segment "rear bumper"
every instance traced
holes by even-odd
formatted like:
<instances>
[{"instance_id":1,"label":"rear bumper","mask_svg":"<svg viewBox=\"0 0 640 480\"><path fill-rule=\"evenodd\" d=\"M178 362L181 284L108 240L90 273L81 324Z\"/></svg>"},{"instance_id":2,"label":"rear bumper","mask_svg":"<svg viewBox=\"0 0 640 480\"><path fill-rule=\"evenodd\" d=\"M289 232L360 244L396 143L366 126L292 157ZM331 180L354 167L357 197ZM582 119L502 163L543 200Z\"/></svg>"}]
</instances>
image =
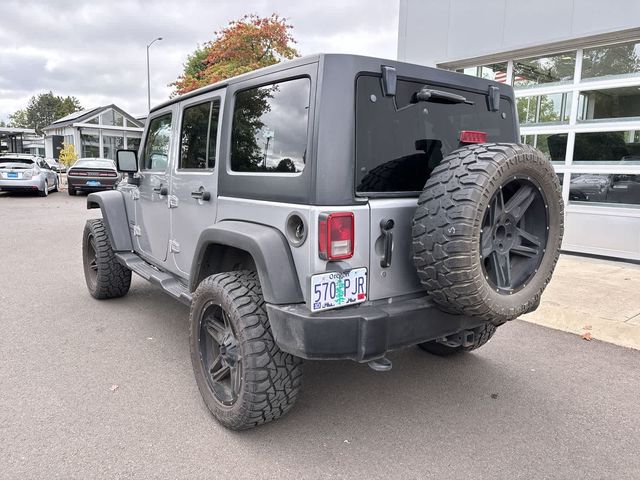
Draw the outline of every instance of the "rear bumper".
<instances>
[{"instance_id":1,"label":"rear bumper","mask_svg":"<svg viewBox=\"0 0 640 480\"><path fill-rule=\"evenodd\" d=\"M89 191L93 191L108 190L115 189L118 183L119 179L117 178L111 178L99 177L95 178L91 177L67 177L68 185L76 190ZM100 182L100 186L90 185L85 184L87 181L96 181Z\"/></svg>"},{"instance_id":2,"label":"rear bumper","mask_svg":"<svg viewBox=\"0 0 640 480\"><path fill-rule=\"evenodd\" d=\"M312 314L305 304L287 305L267 305L269 320L276 343L284 351L305 359L348 359L363 362L382 357L389 351L454 334L463 330L476 328L487 322L481 319L447 314L441 311L426 296L391 303L367 304Z\"/></svg>"},{"instance_id":3,"label":"rear bumper","mask_svg":"<svg viewBox=\"0 0 640 480\"><path fill-rule=\"evenodd\" d=\"M10 180L0 179L0 191L39 191L44 190L44 184L43 180L39 179L23 180Z\"/></svg>"}]
</instances>

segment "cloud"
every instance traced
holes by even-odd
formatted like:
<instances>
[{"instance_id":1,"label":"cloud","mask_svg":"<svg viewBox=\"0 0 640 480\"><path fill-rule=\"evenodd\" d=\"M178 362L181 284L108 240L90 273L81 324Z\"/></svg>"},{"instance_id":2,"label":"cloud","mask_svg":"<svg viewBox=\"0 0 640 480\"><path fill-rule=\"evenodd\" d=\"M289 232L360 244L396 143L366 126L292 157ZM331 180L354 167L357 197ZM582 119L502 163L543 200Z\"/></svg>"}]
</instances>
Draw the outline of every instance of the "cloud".
<instances>
[{"instance_id":1,"label":"cloud","mask_svg":"<svg viewBox=\"0 0 640 480\"><path fill-rule=\"evenodd\" d=\"M196 46L212 39L215 32L248 12L265 16L275 12L288 18L293 26L298 49L303 55L321 52L352 53L395 58L397 48L398 0L381 0L307 1L291 2L262 0L239 2L235 0L200 1L194 0L149 1L139 0L104 1L92 0L3 0L0 33L0 120L6 120L16 109L25 107L29 96L50 91L56 94L77 96L85 108L114 103L134 115L146 114L146 43L161 35L164 39L150 48L152 104L168 99L171 89L168 85L181 73L183 63Z\"/></svg>"}]
</instances>

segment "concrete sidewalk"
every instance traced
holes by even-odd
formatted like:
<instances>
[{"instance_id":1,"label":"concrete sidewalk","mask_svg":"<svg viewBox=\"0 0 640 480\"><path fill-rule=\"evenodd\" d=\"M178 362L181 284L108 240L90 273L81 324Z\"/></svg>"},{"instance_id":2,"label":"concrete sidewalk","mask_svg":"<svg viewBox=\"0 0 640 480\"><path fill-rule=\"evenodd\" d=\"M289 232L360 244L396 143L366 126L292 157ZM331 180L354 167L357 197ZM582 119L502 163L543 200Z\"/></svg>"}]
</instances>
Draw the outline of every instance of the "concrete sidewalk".
<instances>
[{"instance_id":1,"label":"concrete sidewalk","mask_svg":"<svg viewBox=\"0 0 640 480\"><path fill-rule=\"evenodd\" d=\"M564 254L560 258L553 277L542 298L541 304L537 311L521 316L522 320L548 327L581 335L589 332L592 338L615 344L640 350L640 265Z\"/></svg>"}]
</instances>

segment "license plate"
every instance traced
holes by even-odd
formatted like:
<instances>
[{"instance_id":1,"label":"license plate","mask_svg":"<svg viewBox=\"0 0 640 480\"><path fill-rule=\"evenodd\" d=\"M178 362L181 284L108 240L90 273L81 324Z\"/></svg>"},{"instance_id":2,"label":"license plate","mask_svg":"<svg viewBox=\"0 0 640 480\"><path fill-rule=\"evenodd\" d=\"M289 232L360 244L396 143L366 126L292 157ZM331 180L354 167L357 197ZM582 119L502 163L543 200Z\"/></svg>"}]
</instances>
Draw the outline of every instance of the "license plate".
<instances>
[{"instance_id":1,"label":"license plate","mask_svg":"<svg viewBox=\"0 0 640 480\"><path fill-rule=\"evenodd\" d=\"M88 186L100 186L101 184L101 182L97 181L87 181L86 184Z\"/></svg>"},{"instance_id":2,"label":"license plate","mask_svg":"<svg viewBox=\"0 0 640 480\"><path fill-rule=\"evenodd\" d=\"M18 178L18 173L16 172L8 172L7 177L10 178Z\"/></svg>"},{"instance_id":3,"label":"license plate","mask_svg":"<svg viewBox=\"0 0 640 480\"><path fill-rule=\"evenodd\" d=\"M328 272L311 276L311 308L312 312L316 312L364 302L367 295L367 268L357 268L346 272Z\"/></svg>"}]
</instances>

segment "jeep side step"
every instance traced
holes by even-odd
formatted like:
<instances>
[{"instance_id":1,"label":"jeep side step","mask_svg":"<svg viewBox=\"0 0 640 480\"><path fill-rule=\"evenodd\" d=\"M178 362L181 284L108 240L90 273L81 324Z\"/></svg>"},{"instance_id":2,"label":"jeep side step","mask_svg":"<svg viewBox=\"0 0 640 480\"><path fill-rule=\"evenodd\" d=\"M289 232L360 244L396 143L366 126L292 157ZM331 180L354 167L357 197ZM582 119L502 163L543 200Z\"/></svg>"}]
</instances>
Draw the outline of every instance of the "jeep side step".
<instances>
[{"instance_id":1,"label":"jeep side step","mask_svg":"<svg viewBox=\"0 0 640 480\"><path fill-rule=\"evenodd\" d=\"M184 285L172 274L158 270L135 253L131 252L117 252L115 255L118 261L134 272L150 282L159 286L170 295L188 306L191 304L192 296L186 285Z\"/></svg>"}]
</instances>

